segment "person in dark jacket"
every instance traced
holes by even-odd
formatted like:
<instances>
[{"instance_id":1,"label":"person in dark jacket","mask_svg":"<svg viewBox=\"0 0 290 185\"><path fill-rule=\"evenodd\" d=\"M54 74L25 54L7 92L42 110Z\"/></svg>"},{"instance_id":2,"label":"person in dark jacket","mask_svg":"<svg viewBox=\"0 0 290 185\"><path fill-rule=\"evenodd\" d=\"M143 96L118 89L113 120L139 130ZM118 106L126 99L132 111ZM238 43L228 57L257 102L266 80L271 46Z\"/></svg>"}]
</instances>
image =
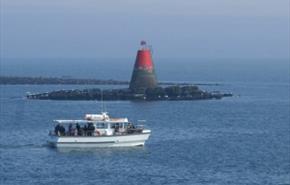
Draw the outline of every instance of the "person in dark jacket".
<instances>
[{"instance_id":1,"label":"person in dark jacket","mask_svg":"<svg viewBox=\"0 0 290 185\"><path fill-rule=\"evenodd\" d=\"M65 129L63 125L60 125L59 130L61 135L64 136L65 134Z\"/></svg>"},{"instance_id":2,"label":"person in dark jacket","mask_svg":"<svg viewBox=\"0 0 290 185\"><path fill-rule=\"evenodd\" d=\"M79 124L77 123L76 122L77 135L79 135L80 137L81 133L81 129Z\"/></svg>"},{"instance_id":3,"label":"person in dark jacket","mask_svg":"<svg viewBox=\"0 0 290 185\"><path fill-rule=\"evenodd\" d=\"M85 136L87 136L87 130L88 132L87 125L84 125L83 130Z\"/></svg>"},{"instance_id":4,"label":"person in dark jacket","mask_svg":"<svg viewBox=\"0 0 290 185\"><path fill-rule=\"evenodd\" d=\"M93 131L94 133L95 128L93 124L94 123L88 123L88 129L87 127L88 132L88 136L92 136Z\"/></svg>"},{"instance_id":5,"label":"person in dark jacket","mask_svg":"<svg viewBox=\"0 0 290 185\"><path fill-rule=\"evenodd\" d=\"M59 135L60 128L60 124L58 124L55 126L54 133L55 131L55 135Z\"/></svg>"},{"instance_id":6,"label":"person in dark jacket","mask_svg":"<svg viewBox=\"0 0 290 185\"><path fill-rule=\"evenodd\" d=\"M74 132L72 124L70 122L68 129L68 133L71 137L74 133Z\"/></svg>"}]
</instances>

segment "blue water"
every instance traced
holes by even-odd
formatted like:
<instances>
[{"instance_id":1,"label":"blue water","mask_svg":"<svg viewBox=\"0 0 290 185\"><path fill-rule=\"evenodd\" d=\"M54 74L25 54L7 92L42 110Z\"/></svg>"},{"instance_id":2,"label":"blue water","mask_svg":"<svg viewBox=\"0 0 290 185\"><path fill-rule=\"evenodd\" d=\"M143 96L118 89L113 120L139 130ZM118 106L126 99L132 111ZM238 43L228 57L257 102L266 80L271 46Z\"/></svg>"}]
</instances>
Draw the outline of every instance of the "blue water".
<instances>
[{"instance_id":1,"label":"blue water","mask_svg":"<svg viewBox=\"0 0 290 185\"><path fill-rule=\"evenodd\" d=\"M288 64L274 65L272 70L267 64L263 71L258 64L252 68L242 76L240 71L234 74L225 67L220 66L210 70L208 75L204 75L206 71L193 70L192 74L188 71L183 72L184 67L178 70L173 66L168 66L164 64L159 75L162 79L189 81L220 82L222 86L200 86L204 89L232 92L237 96L220 100L192 101L136 102L126 101L106 102L106 107L112 116L126 116L132 120L147 119L146 126L152 130L152 134L145 147L112 149L68 150L56 150L46 146L47 133L52 126L52 119L79 119L86 113L100 112L100 102L90 101L49 101L27 100L23 97L26 92L43 92L58 89L68 89L94 87L96 86L42 85L30 85L0 86L0 184L6 185L25 184L119 184L189 184L221 185L230 184L257 184L262 185L266 184L281 185L290 184L290 99L289 95L290 89ZM130 74L104 73L104 78L109 76L113 79ZM54 71L46 69L47 75L53 75ZM18 75L17 70L10 70L11 74ZM22 74L28 74L29 70L24 69ZM169 71L180 71L175 73L169 73ZM111 67L104 64L108 70ZM70 71L69 66L64 71ZM220 76L219 80L212 78ZM79 74L77 70L73 69L75 73Z\"/></svg>"}]
</instances>

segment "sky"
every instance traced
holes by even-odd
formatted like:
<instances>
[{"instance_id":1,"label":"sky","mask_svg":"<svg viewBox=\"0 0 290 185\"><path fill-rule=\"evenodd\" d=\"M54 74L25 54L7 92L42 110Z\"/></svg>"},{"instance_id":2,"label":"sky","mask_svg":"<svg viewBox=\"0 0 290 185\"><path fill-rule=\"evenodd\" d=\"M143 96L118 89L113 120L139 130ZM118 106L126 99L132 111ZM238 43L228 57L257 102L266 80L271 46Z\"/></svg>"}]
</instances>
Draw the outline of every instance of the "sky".
<instances>
[{"instance_id":1,"label":"sky","mask_svg":"<svg viewBox=\"0 0 290 185\"><path fill-rule=\"evenodd\" d=\"M141 40L146 40L148 44L152 45L154 56L158 58L282 58L289 58L289 0L242 0L238 1L230 0L148 0L144 1L132 0L0 0L0 27L0 50L1 58L130 58L135 55Z\"/></svg>"}]
</instances>

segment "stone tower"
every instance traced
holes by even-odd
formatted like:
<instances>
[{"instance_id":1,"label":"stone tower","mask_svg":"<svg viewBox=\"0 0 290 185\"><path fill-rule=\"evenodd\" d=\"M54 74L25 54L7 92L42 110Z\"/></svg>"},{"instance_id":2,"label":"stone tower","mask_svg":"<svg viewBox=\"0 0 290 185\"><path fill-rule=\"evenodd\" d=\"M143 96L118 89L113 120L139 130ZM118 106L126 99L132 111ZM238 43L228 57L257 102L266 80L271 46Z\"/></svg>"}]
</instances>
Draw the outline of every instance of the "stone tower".
<instances>
[{"instance_id":1,"label":"stone tower","mask_svg":"<svg viewBox=\"0 0 290 185\"><path fill-rule=\"evenodd\" d=\"M144 91L148 88L153 88L157 87L157 81L156 77L153 63L150 48L147 46L145 41L141 41L141 48L138 50L134 67L131 79L129 88L135 93L144 93Z\"/></svg>"}]
</instances>

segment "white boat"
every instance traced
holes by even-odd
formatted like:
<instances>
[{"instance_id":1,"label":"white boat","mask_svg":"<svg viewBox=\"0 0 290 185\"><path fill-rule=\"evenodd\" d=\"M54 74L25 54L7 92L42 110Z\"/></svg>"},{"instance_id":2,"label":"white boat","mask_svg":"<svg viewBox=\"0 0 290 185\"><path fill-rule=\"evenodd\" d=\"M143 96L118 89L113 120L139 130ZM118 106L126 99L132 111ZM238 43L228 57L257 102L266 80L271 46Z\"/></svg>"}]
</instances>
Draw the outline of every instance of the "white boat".
<instances>
[{"instance_id":1,"label":"white boat","mask_svg":"<svg viewBox=\"0 0 290 185\"><path fill-rule=\"evenodd\" d=\"M102 114L86 114L85 119L79 120L54 120L55 124L55 129L49 133L49 139L48 143L53 146L58 147L86 147L84 148L93 147L124 147L139 146L143 146L148 139L151 133L151 130L146 129L141 125L135 125L129 122L127 118L110 118L107 113L103 112Z\"/></svg>"}]
</instances>

